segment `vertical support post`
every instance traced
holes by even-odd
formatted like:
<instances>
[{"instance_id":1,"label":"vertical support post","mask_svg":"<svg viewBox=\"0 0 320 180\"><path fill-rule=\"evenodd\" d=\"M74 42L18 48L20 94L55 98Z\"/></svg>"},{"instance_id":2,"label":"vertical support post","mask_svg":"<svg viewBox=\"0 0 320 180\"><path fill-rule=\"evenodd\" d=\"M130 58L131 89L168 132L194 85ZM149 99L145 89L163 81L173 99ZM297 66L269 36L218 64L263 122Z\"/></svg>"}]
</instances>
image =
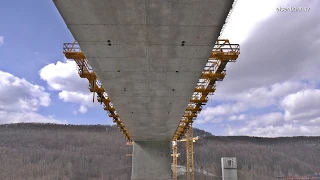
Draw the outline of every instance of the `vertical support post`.
<instances>
[{"instance_id":1,"label":"vertical support post","mask_svg":"<svg viewBox=\"0 0 320 180\"><path fill-rule=\"evenodd\" d=\"M131 180L172 180L171 164L170 141L134 141L133 144L132 167L132 173Z\"/></svg>"},{"instance_id":2,"label":"vertical support post","mask_svg":"<svg viewBox=\"0 0 320 180\"><path fill-rule=\"evenodd\" d=\"M173 180L177 180L177 160L178 156L177 143L176 141L172 141L172 154L173 162L172 167L173 171L172 169L173 175Z\"/></svg>"},{"instance_id":3,"label":"vertical support post","mask_svg":"<svg viewBox=\"0 0 320 180\"><path fill-rule=\"evenodd\" d=\"M186 154L187 158L187 165L186 169L187 173L187 180L194 180L194 156L193 139L193 132L192 125L190 125L190 126L186 133L186 150L187 150Z\"/></svg>"}]
</instances>

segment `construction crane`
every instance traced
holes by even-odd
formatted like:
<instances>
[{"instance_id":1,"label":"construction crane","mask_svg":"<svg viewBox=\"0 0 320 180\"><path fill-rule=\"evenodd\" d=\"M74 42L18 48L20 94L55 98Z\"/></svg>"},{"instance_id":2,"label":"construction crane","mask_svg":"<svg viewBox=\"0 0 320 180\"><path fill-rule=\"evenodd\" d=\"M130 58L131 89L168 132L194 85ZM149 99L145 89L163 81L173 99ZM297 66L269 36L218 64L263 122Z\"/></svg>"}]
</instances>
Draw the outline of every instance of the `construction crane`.
<instances>
[{"instance_id":1,"label":"construction crane","mask_svg":"<svg viewBox=\"0 0 320 180\"><path fill-rule=\"evenodd\" d=\"M172 141L172 153L171 155L173 159L172 167L173 179L173 180L177 180L177 158L179 157L180 153L178 153L177 141Z\"/></svg>"},{"instance_id":2,"label":"construction crane","mask_svg":"<svg viewBox=\"0 0 320 180\"><path fill-rule=\"evenodd\" d=\"M177 180L177 158L179 157L180 153L178 153L177 141L178 142L186 142L186 154L187 160L186 158L187 163L186 170L187 180L194 180L194 148L193 143L198 140L199 140L199 137L193 137L193 130L192 125L191 125L186 134L186 137L187 138L176 141L172 141L172 152L173 152L171 156L173 157L173 164L172 162L173 168L172 167L173 176L173 180Z\"/></svg>"},{"instance_id":3,"label":"construction crane","mask_svg":"<svg viewBox=\"0 0 320 180\"><path fill-rule=\"evenodd\" d=\"M187 180L194 180L194 147L193 143L200 138L198 137L193 137L193 129L191 124L189 128L187 131L186 135L186 139L179 140L182 141L180 142L185 141L186 143L186 151L187 163L186 170Z\"/></svg>"}]
</instances>

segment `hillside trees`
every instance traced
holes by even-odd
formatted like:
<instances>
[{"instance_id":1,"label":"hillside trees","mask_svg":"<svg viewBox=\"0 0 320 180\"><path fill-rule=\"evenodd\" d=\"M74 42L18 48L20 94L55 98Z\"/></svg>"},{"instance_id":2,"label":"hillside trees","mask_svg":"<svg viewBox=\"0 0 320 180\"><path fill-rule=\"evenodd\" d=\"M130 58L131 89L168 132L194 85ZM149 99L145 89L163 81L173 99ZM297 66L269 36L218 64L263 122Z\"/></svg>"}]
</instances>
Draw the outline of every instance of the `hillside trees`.
<instances>
[{"instance_id":1,"label":"hillside trees","mask_svg":"<svg viewBox=\"0 0 320 180\"><path fill-rule=\"evenodd\" d=\"M47 124L11 124L9 125L0 125L0 170L1 180L24 180L28 179L33 180L105 180L129 180L131 173L131 157L126 157L126 153L131 153L132 149L125 145L125 140L119 131L115 126L105 126L99 125L87 126ZM209 177L196 173L196 179L199 180L219 179L221 175L221 157L237 157L238 165L238 172L240 179L253 180L270 180L276 176L300 174L298 175L312 174L319 171L320 167L320 137L269 138L261 138L241 136L239 137L224 137L214 136L209 133L194 128L194 136L200 136L200 140L195 143L195 167L207 171L216 175L216 177ZM185 143L178 143L178 149L181 154L179 161L179 165L185 165Z\"/></svg>"}]
</instances>

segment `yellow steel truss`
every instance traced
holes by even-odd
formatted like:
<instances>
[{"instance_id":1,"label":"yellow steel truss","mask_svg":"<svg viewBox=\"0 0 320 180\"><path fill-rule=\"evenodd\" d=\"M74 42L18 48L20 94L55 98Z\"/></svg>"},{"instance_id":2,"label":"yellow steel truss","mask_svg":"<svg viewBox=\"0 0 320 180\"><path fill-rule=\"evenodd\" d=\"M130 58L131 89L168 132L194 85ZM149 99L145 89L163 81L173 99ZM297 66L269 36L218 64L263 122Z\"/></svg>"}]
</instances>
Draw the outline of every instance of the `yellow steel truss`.
<instances>
[{"instance_id":1,"label":"yellow steel truss","mask_svg":"<svg viewBox=\"0 0 320 180\"><path fill-rule=\"evenodd\" d=\"M127 129L123 123L119 115L116 111L112 103L105 90L92 69L85 55L81 50L79 44L75 41L72 43L64 43L63 52L66 58L69 59L73 59L76 63L78 66L78 73L81 78L85 78L88 79L89 83L89 88L90 92L93 92L93 101L94 103L95 92L97 95L97 101L104 105L104 110L108 112L108 116L112 118L114 123L115 123L127 140L131 143L132 139Z\"/></svg>"},{"instance_id":2,"label":"yellow steel truss","mask_svg":"<svg viewBox=\"0 0 320 180\"><path fill-rule=\"evenodd\" d=\"M193 139L193 130L191 125L187 131L186 136L186 151L187 163L186 170L187 180L194 180L194 156Z\"/></svg>"},{"instance_id":3,"label":"yellow steel truss","mask_svg":"<svg viewBox=\"0 0 320 180\"><path fill-rule=\"evenodd\" d=\"M193 121L201 111L203 106L208 102L208 95L212 94L215 90L215 85L216 81L222 81L226 75L225 70L226 66L228 62L235 62L238 57L240 53L240 48L239 44L230 44L229 40L224 39L222 40L217 40L212 52L206 65L202 73L192 96L183 116L182 117L173 137L171 141L175 141L181 139L185 134L191 125L192 125Z\"/></svg>"},{"instance_id":4,"label":"yellow steel truss","mask_svg":"<svg viewBox=\"0 0 320 180\"><path fill-rule=\"evenodd\" d=\"M186 155L187 159L186 174L188 180L194 180L194 148L193 143L199 138L193 138L193 132L192 125L193 121L201 111L203 106L208 100L208 95L212 94L215 90L215 85L216 81L222 81L226 75L225 70L227 62L234 62L238 57L240 53L240 48L238 44L230 44L229 40L218 40L201 75L193 94L183 116L182 117L175 133L172 140L173 142L182 141L186 141ZM173 180L177 179L177 146L173 146ZM185 135L186 135L186 140L179 140Z\"/></svg>"},{"instance_id":5,"label":"yellow steel truss","mask_svg":"<svg viewBox=\"0 0 320 180\"><path fill-rule=\"evenodd\" d=\"M179 155L178 152L177 141L172 141L172 153L171 155L173 159L172 168L173 176L173 180L177 180L177 159Z\"/></svg>"},{"instance_id":6,"label":"yellow steel truss","mask_svg":"<svg viewBox=\"0 0 320 180\"><path fill-rule=\"evenodd\" d=\"M186 171L187 179L190 180L188 179L194 180L194 145L193 143L198 140L199 140L199 137L193 137L193 132L192 125L188 130L186 134L186 137L187 138L176 141L172 141L172 152L173 152L171 156L173 156L173 164L172 162L173 167L172 169L173 175L173 179L176 180L177 180L177 159L180 154L178 151L177 142L186 142L186 152L187 162Z\"/></svg>"}]
</instances>

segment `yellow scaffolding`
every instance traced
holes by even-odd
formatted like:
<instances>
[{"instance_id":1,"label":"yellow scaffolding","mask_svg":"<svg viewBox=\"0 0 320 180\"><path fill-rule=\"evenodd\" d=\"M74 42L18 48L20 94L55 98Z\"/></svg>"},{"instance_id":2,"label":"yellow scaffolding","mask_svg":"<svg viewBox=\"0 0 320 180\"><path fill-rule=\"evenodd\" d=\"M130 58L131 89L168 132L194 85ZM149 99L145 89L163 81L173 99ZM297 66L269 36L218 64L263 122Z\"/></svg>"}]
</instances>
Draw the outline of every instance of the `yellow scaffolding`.
<instances>
[{"instance_id":1,"label":"yellow scaffolding","mask_svg":"<svg viewBox=\"0 0 320 180\"><path fill-rule=\"evenodd\" d=\"M173 176L173 180L177 180L177 159L180 154L178 152L177 141L172 141L172 153L171 155L173 159L172 168Z\"/></svg>"},{"instance_id":2,"label":"yellow scaffolding","mask_svg":"<svg viewBox=\"0 0 320 180\"><path fill-rule=\"evenodd\" d=\"M193 136L193 131L192 126L190 126L186 134L186 151L187 163L186 170L187 180L194 180L194 152L193 141L194 143Z\"/></svg>"},{"instance_id":3,"label":"yellow scaffolding","mask_svg":"<svg viewBox=\"0 0 320 180\"><path fill-rule=\"evenodd\" d=\"M192 125L188 130L186 134L186 137L187 138L176 141L172 141L172 152L173 152L171 156L173 156L173 161L172 165L173 165L172 169L173 175L173 180L177 180L177 159L180 154L178 151L177 142L186 142L186 154L187 160L186 158L187 163L186 170L186 175L188 180L194 180L194 145L193 143L198 140L199 140L199 137L193 137L193 132Z\"/></svg>"},{"instance_id":4,"label":"yellow scaffolding","mask_svg":"<svg viewBox=\"0 0 320 180\"><path fill-rule=\"evenodd\" d=\"M201 110L203 105L208 102L208 95L212 94L215 90L215 82L223 80L226 74L225 72L225 68L228 62L235 62L238 57L240 53L240 49L239 44L230 44L229 40L217 40L217 42L202 73L192 96L183 116L182 117L173 137L172 141L180 140L185 134ZM129 133L122 121L119 115L116 111L111 101L90 65L86 58L85 54L81 50L79 44L75 41L72 43L64 43L64 48L63 48L66 59L73 59L77 63L78 67L78 72L80 77L88 79L89 83L89 88L90 92L93 92L93 101L96 92L98 98L96 99L103 105L109 116L113 118L113 122L116 123L120 130L125 136L128 141L133 141Z\"/></svg>"},{"instance_id":5,"label":"yellow scaffolding","mask_svg":"<svg viewBox=\"0 0 320 180\"><path fill-rule=\"evenodd\" d=\"M176 141L182 138L191 126L194 120L201 111L203 106L208 102L208 95L213 94L215 90L215 85L216 81L222 81L226 74L225 69L228 62L235 62L238 57L240 53L240 48L239 44L230 44L229 40L223 39L217 41L215 45L207 63L201 75L196 87L183 116L182 117L178 126L173 136L172 141Z\"/></svg>"},{"instance_id":6,"label":"yellow scaffolding","mask_svg":"<svg viewBox=\"0 0 320 180\"><path fill-rule=\"evenodd\" d=\"M108 116L112 118L114 123L115 123L127 140L131 143L132 139L127 129L123 123L119 115L116 111L112 103L105 90L92 69L84 53L82 52L80 47L76 40L72 43L64 43L63 50L64 54L67 59L73 59L76 63L78 66L78 73L81 78L85 78L88 79L89 83L89 88L90 92L93 92L93 101L94 103L95 92L97 95L97 101L103 104L104 110L108 112Z\"/></svg>"}]
</instances>

